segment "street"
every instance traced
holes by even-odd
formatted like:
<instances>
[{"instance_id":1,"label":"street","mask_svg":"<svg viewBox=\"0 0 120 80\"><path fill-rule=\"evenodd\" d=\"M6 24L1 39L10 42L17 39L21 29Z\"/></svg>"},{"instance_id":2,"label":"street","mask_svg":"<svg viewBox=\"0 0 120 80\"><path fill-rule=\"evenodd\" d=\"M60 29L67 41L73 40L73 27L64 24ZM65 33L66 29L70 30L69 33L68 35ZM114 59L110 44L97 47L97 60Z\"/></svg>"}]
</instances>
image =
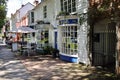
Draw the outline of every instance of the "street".
<instances>
[{"instance_id":1,"label":"street","mask_svg":"<svg viewBox=\"0 0 120 80\"><path fill-rule=\"evenodd\" d=\"M24 56L15 56L15 55L12 51L11 53L11 49L6 48L5 46L1 45L0 50L0 80L117 80L116 76L111 72L106 69L107 70L100 68L98 69L94 67L87 67L83 65L79 64L71 63L62 61L57 58L57 59L52 58L50 55L44 55L46 56L40 55L32 56L28 57Z\"/></svg>"}]
</instances>

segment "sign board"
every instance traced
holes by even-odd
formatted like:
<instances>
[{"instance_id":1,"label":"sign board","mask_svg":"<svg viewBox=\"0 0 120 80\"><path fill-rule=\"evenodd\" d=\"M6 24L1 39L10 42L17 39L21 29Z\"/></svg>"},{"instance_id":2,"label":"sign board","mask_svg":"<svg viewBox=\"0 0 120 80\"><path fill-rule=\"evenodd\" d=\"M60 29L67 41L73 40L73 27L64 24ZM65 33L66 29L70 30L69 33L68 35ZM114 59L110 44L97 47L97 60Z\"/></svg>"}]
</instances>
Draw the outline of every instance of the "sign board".
<instances>
[{"instance_id":1,"label":"sign board","mask_svg":"<svg viewBox=\"0 0 120 80\"><path fill-rule=\"evenodd\" d=\"M61 20L59 21L59 25L66 24L78 24L78 19L67 19L65 20Z\"/></svg>"}]
</instances>

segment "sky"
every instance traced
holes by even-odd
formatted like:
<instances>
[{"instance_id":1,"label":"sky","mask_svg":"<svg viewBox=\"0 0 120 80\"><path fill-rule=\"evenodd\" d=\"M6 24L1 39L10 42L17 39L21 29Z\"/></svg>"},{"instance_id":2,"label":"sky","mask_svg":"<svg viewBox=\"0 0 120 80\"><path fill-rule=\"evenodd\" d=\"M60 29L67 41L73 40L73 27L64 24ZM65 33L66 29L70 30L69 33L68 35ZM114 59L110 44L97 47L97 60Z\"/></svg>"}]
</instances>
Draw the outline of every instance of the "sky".
<instances>
[{"instance_id":1,"label":"sky","mask_svg":"<svg viewBox=\"0 0 120 80\"><path fill-rule=\"evenodd\" d=\"M22 4L27 4L25 3L29 2L33 4L34 0L8 0L7 5L8 10L7 13L7 17L10 17L12 12L13 14L17 11L16 10L20 8ZM40 1L42 0L38 0Z\"/></svg>"}]
</instances>

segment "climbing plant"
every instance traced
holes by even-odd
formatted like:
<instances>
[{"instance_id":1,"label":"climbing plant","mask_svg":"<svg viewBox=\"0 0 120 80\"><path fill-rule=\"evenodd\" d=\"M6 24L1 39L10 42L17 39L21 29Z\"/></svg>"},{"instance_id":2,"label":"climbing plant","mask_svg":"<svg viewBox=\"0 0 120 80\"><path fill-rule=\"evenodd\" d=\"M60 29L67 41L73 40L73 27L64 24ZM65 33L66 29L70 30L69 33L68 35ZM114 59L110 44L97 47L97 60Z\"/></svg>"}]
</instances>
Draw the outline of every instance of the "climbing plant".
<instances>
[{"instance_id":1,"label":"climbing plant","mask_svg":"<svg viewBox=\"0 0 120 80\"><path fill-rule=\"evenodd\" d=\"M58 13L57 17L60 16L65 16L69 15L69 13L64 11L62 11Z\"/></svg>"},{"instance_id":2,"label":"climbing plant","mask_svg":"<svg viewBox=\"0 0 120 80\"><path fill-rule=\"evenodd\" d=\"M85 22L87 21L87 14L85 13L81 14L79 16L79 24L81 25Z\"/></svg>"},{"instance_id":3,"label":"climbing plant","mask_svg":"<svg viewBox=\"0 0 120 80\"><path fill-rule=\"evenodd\" d=\"M102 20L108 18L106 19L113 20L118 24L120 24L120 21L118 21L120 18L120 0L89 0L90 5L88 11L88 21L87 19L89 26L90 24L89 34L88 32L89 42L89 49L88 56L90 60L91 61L92 61L91 58L90 54L91 56L93 49L93 32L95 23L96 23ZM120 49L119 47L118 49L116 49L117 54L116 59L116 67L115 65L116 69L116 72L119 77L120 75L120 67L119 69L120 65L119 67L120 63L119 64L120 60L120 58L119 60L120 54L119 56L120 52L119 53ZM117 48L119 45L119 39L117 42ZM120 25L116 26L119 30L119 26ZM119 33L116 34L119 35Z\"/></svg>"},{"instance_id":4,"label":"climbing plant","mask_svg":"<svg viewBox=\"0 0 120 80\"><path fill-rule=\"evenodd\" d=\"M95 1L91 0L90 1L90 6L88 12L88 21L89 25L93 25L97 22L106 18L111 19L111 18L115 18L120 15L120 0L96 0L98 1L94 0Z\"/></svg>"}]
</instances>

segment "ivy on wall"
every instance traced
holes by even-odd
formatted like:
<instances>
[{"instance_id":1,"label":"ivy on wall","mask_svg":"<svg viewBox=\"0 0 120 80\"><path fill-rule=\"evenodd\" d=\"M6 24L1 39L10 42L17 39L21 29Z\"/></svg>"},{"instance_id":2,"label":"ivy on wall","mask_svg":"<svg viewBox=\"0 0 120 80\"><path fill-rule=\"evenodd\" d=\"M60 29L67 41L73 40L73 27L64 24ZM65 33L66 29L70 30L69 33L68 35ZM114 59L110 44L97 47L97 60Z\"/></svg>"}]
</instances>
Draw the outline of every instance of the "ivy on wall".
<instances>
[{"instance_id":1,"label":"ivy on wall","mask_svg":"<svg viewBox=\"0 0 120 80\"><path fill-rule=\"evenodd\" d=\"M87 22L87 13L82 13L84 14L80 14L79 17L79 24L82 25L86 20Z\"/></svg>"}]
</instances>

